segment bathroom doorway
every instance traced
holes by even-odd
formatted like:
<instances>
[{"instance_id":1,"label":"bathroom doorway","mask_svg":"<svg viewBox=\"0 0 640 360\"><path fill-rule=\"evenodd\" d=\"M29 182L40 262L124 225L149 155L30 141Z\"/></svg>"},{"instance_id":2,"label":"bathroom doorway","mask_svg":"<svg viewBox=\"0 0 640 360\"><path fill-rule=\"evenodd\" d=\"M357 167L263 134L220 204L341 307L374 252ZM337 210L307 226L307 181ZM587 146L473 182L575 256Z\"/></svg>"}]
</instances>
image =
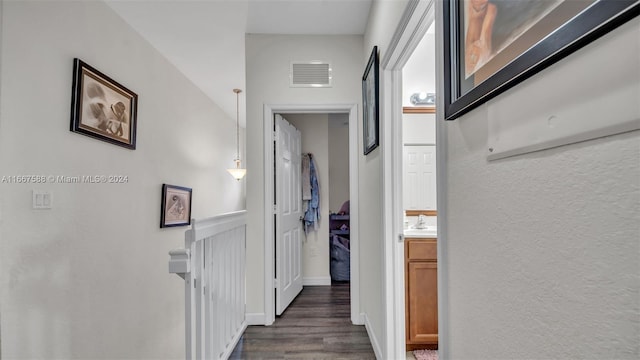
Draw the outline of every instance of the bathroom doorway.
<instances>
[{"instance_id":1,"label":"bathroom doorway","mask_svg":"<svg viewBox=\"0 0 640 360\"><path fill-rule=\"evenodd\" d=\"M411 359L415 350L423 353L434 352L438 347L438 284L437 259L438 236L437 227L436 148L436 116L435 27L433 22L415 48L402 69L402 191L403 230L405 247L405 264L404 268L405 288L405 347L407 359Z\"/></svg>"}]
</instances>

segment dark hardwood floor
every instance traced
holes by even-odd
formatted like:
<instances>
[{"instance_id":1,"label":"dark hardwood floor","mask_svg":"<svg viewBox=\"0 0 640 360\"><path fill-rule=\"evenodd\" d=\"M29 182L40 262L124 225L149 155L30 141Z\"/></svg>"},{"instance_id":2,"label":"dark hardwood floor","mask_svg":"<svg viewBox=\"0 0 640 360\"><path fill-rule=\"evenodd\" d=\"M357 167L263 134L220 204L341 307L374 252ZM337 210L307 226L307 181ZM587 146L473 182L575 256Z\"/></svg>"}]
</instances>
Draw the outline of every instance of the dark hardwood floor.
<instances>
[{"instance_id":1,"label":"dark hardwood floor","mask_svg":"<svg viewBox=\"0 0 640 360\"><path fill-rule=\"evenodd\" d=\"M351 325L350 316L349 283L329 286L317 286L305 287L281 317L277 317L275 323L271 326L249 326L229 359L376 359L364 326Z\"/></svg>"}]
</instances>

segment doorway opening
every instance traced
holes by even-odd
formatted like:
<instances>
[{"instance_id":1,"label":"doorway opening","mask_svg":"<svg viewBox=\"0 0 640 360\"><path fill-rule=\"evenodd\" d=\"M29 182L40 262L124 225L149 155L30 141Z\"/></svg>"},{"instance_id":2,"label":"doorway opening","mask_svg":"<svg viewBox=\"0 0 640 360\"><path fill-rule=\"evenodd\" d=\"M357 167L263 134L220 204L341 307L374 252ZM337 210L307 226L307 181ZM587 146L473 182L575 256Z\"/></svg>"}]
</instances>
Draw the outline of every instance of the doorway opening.
<instances>
[{"instance_id":1,"label":"doorway opening","mask_svg":"<svg viewBox=\"0 0 640 360\"><path fill-rule=\"evenodd\" d=\"M328 285L350 281L350 227L349 176L349 122L348 113L338 113L296 114L292 113L281 115L301 133L301 148L303 156L303 175L302 194L304 218L308 222L302 244L303 285L308 286ZM313 205L319 203L319 221L312 223ZM309 163L313 164L313 173L310 175ZM309 179L315 176L315 182ZM305 159L307 164L305 172ZM304 212L310 208L310 212ZM314 184L318 185L316 190Z\"/></svg>"},{"instance_id":2,"label":"doorway opening","mask_svg":"<svg viewBox=\"0 0 640 360\"><path fill-rule=\"evenodd\" d=\"M436 136L436 65L435 27L432 23L402 68L402 192L403 226L405 245L405 261L404 274L406 287L405 292L406 333L405 340L408 359L416 349L422 354L433 356L438 347L437 249L438 243L437 239ZM417 253L417 249L430 251Z\"/></svg>"},{"instance_id":3,"label":"doorway opening","mask_svg":"<svg viewBox=\"0 0 640 360\"><path fill-rule=\"evenodd\" d=\"M388 243L389 262L384 271L388 280L386 284L387 308L385 312L385 321L387 333L386 342L386 357L402 359L406 357L407 333L409 323L406 319L406 287L405 276L407 262L405 249L406 243L404 237L403 170L403 80L402 71L405 65L435 19L438 6L435 0L410 2L397 27L386 52L381 60L381 78L383 82L381 90L383 141L391 146L383 146L384 167L388 169L385 173L384 191L385 203L390 204L384 208L385 238L400 240ZM444 165L444 154L442 150L446 145L442 137L443 125L437 121L436 126L437 140L437 200L438 222L436 266L430 265L422 268L437 269L437 289L438 353L443 357L446 344L446 317L444 319L446 303L446 262L440 261L446 249L446 236L441 225L446 212ZM436 119L442 119L441 96L436 98ZM436 42L442 40L436 23ZM441 75L438 76L436 89L441 89Z\"/></svg>"},{"instance_id":4,"label":"doorway opening","mask_svg":"<svg viewBox=\"0 0 640 360\"><path fill-rule=\"evenodd\" d=\"M265 284L274 284L274 286L265 286L265 325L271 325L275 320L276 287L279 281L275 281L276 265L275 257L276 251L276 232L274 219L278 209L274 204L276 197L274 190L277 181L275 177L276 169L275 165L276 151L273 122L277 114L289 119L302 127L313 127L318 124L303 118L323 116L327 119L325 132L329 133L329 118L348 127L348 137L347 153L342 155L348 158L348 184L340 184L343 193L335 198L344 197L347 193L350 204L350 214L351 218L349 226L350 250L350 316L353 324L362 325L363 323L359 308L358 237L357 206L358 202L357 183L357 104L347 105L265 105L264 118L265 147L264 151L265 171ZM326 236L311 233L303 246L309 263L304 266L330 269L329 243L329 210L334 211L331 207L333 203L327 197L324 207L327 216L322 220L326 226ZM307 269L308 277L302 281L308 285L331 285L331 279L325 273L314 273L314 269ZM308 134L313 140L309 142L321 142L314 135L309 128ZM327 163L326 176L330 174ZM327 191L326 196L332 196ZM326 150L328 157L328 143ZM330 181L326 180L331 188Z\"/></svg>"}]
</instances>

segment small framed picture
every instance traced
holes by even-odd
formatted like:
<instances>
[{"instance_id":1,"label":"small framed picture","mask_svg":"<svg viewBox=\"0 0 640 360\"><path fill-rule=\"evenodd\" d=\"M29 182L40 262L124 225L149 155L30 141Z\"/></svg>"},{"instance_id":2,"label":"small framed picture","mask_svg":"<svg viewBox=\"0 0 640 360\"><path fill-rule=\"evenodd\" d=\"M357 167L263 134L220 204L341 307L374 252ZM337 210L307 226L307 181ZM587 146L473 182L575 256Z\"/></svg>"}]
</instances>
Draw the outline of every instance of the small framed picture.
<instances>
[{"instance_id":1,"label":"small framed picture","mask_svg":"<svg viewBox=\"0 0 640 360\"><path fill-rule=\"evenodd\" d=\"M364 155L368 154L379 145L379 68L378 47L374 46L362 78L363 106L363 133Z\"/></svg>"},{"instance_id":2,"label":"small framed picture","mask_svg":"<svg viewBox=\"0 0 640 360\"><path fill-rule=\"evenodd\" d=\"M162 189L161 216L160 228L168 227L185 226L190 225L191 221L191 212L192 190L193 189L184 187L166 184L163 184Z\"/></svg>"},{"instance_id":3,"label":"small framed picture","mask_svg":"<svg viewBox=\"0 0 640 360\"><path fill-rule=\"evenodd\" d=\"M136 148L136 136L137 94L133 92L76 57L74 61L70 131L79 133L132 150Z\"/></svg>"}]
</instances>

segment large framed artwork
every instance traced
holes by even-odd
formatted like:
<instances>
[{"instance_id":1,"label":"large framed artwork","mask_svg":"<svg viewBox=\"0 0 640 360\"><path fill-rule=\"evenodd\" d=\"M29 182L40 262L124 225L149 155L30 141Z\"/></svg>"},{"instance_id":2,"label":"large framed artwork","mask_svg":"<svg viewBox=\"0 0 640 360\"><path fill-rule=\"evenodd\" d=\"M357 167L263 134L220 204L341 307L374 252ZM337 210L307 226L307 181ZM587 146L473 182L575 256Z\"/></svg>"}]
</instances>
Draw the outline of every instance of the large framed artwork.
<instances>
[{"instance_id":1,"label":"large framed artwork","mask_svg":"<svg viewBox=\"0 0 640 360\"><path fill-rule=\"evenodd\" d=\"M510 88L634 17L640 13L640 0L444 0L444 37L445 119L452 120Z\"/></svg>"},{"instance_id":2,"label":"large framed artwork","mask_svg":"<svg viewBox=\"0 0 640 360\"><path fill-rule=\"evenodd\" d=\"M74 61L70 131L79 133L132 150L136 148L137 103L138 95L96 69L77 58Z\"/></svg>"},{"instance_id":3,"label":"large framed artwork","mask_svg":"<svg viewBox=\"0 0 640 360\"><path fill-rule=\"evenodd\" d=\"M161 217L160 228L182 226L190 225L191 221L192 189L180 186L165 184L162 185Z\"/></svg>"},{"instance_id":4,"label":"large framed artwork","mask_svg":"<svg viewBox=\"0 0 640 360\"><path fill-rule=\"evenodd\" d=\"M369 59L364 73L362 79L363 107L363 133L364 155L368 154L379 145L379 66L378 47L374 46Z\"/></svg>"}]
</instances>

